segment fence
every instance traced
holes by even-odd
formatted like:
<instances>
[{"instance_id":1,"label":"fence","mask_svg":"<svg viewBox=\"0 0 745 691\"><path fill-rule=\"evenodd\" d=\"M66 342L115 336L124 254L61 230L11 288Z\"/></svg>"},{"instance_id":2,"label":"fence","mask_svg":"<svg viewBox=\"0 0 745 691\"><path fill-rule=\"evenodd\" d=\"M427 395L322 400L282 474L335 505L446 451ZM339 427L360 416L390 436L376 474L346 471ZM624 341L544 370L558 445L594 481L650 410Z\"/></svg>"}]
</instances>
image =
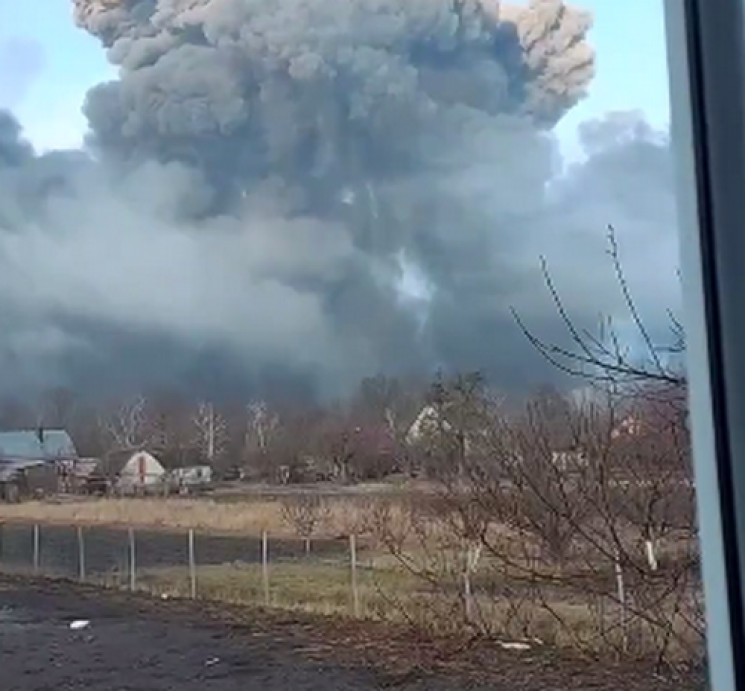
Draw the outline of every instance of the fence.
<instances>
[{"instance_id":1,"label":"fence","mask_svg":"<svg viewBox=\"0 0 745 691\"><path fill-rule=\"evenodd\" d=\"M638 655L654 654L669 661L698 659L702 637L700 588L696 579L676 581L676 590L666 586L664 568L647 581L628 581L619 560L602 570L541 582L525 577L519 566L511 571L504 563L482 555L479 571L474 566L478 556L441 542L408 549L401 562L367 539L295 539L264 534L251 537L211 535L188 530L182 532L8 523L0 525L0 571L77 580L105 587L147 592L162 597L179 597L406 622L438 633L463 632L463 625L507 638L535 638L599 654ZM650 615L643 604L651 602L654 608Z\"/></svg>"},{"instance_id":2,"label":"fence","mask_svg":"<svg viewBox=\"0 0 745 691\"><path fill-rule=\"evenodd\" d=\"M273 538L266 533L258 537L214 536L193 531L171 532L93 527L8 524L0 524L0 572L77 580L107 587L149 592L162 597L190 597L330 613L345 613L358 617L373 614L378 608L378 589L374 581L372 561L358 548L356 539L316 540Z\"/></svg>"}]
</instances>

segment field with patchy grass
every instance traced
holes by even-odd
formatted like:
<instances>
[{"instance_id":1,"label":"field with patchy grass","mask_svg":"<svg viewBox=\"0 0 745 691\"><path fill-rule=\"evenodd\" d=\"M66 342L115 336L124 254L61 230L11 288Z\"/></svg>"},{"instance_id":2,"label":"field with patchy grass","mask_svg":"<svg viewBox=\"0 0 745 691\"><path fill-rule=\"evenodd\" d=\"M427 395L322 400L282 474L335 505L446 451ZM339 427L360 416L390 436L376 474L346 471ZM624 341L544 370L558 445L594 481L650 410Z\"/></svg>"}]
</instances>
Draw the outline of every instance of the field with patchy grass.
<instances>
[{"instance_id":1,"label":"field with patchy grass","mask_svg":"<svg viewBox=\"0 0 745 691\"><path fill-rule=\"evenodd\" d=\"M84 498L77 497L9 504L0 502L0 522L44 523L48 524L114 526L175 530L191 528L212 533L225 534L260 535L264 530L278 537L295 535L296 531L283 514L283 507L280 499L259 496L251 499L224 501L212 498ZM351 533L365 518L370 500L363 497L339 497L327 501L327 515L318 527L320 535L332 536Z\"/></svg>"},{"instance_id":2,"label":"field with patchy grass","mask_svg":"<svg viewBox=\"0 0 745 691\"><path fill-rule=\"evenodd\" d=\"M80 572L75 526L85 526L86 579L114 588L131 588L127 529L136 531L136 588L159 596L182 597L195 593L199 599L409 625L434 636L459 636L463 631L580 651L586 655L608 659L626 657L653 659L661 650L669 662L696 658L701 634L691 623L701 616L698 583L680 580L691 570L684 562L687 543L670 538L658 546L658 570L652 574L629 564L619 585L618 564L586 543L573 546L573 560L561 563L542 557L540 543L533 537L497 522L489 525L477 541L464 532L463 515L447 514L420 494L393 496L256 497L227 501L210 498L71 499L0 506L0 523L4 523L0 545L0 566L57 576L74 577ZM195 571L190 571L186 530L196 530ZM41 543L37 567L32 566L33 524L40 524ZM269 534L267 563L263 565L261 533ZM357 536L355 561L350 551L350 535Z\"/></svg>"},{"instance_id":3,"label":"field with patchy grass","mask_svg":"<svg viewBox=\"0 0 745 691\"><path fill-rule=\"evenodd\" d=\"M42 688L84 688L90 691L107 691L117 688L235 691L286 689L369 689L396 688L405 691L448 691L458 689L502 691L559 691L582 688L598 691L698 691L704 687L700 673L664 679L633 663L607 664L559 653L544 645L521 651L482 640L421 638L408 627L370 622L321 618L303 614L236 607L226 603L152 599L142 594L106 591L75 584L0 576L0 667L7 691L36 691ZM91 621L88 629L71 632L68 623L82 616Z\"/></svg>"}]
</instances>

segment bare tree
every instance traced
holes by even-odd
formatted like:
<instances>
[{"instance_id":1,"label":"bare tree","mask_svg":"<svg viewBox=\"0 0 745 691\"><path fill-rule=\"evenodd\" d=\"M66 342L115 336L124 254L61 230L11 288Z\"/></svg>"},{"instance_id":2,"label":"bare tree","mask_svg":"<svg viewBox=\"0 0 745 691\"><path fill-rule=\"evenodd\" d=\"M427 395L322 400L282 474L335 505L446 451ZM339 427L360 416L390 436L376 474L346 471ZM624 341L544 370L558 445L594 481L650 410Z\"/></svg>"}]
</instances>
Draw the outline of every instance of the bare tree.
<instances>
[{"instance_id":1,"label":"bare tree","mask_svg":"<svg viewBox=\"0 0 745 691\"><path fill-rule=\"evenodd\" d=\"M534 334L525 324L518 313L513 308L513 315L529 342L551 363L560 370L568 374L613 387L616 391L625 390L634 385L646 386L654 383L677 389L684 389L686 385L686 376L678 358L685 351L685 334L682 325L672 312L668 312L670 341L664 345L656 344L641 316L622 266L616 232L613 226L608 225L608 236L609 254L616 280L628 313L645 351L643 356L631 357L616 330L612 318L605 317L597 334L577 327L562 299L549 271L546 261L542 258L542 269L546 286L553 301L558 315L565 327L572 345L567 347L544 341Z\"/></svg>"},{"instance_id":2,"label":"bare tree","mask_svg":"<svg viewBox=\"0 0 745 691\"><path fill-rule=\"evenodd\" d=\"M247 405L247 428L246 433L247 439L253 442L260 452L265 453L272 441L274 433L278 427L280 421L278 415L270 411L266 403L262 401L255 401Z\"/></svg>"},{"instance_id":3,"label":"bare tree","mask_svg":"<svg viewBox=\"0 0 745 691\"><path fill-rule=\"evenodd\" d=\"M192 418L192 423L196 429L195 444L209 464L212 465L223 456L226 450L228 441L228 431L226 419L215 409L214 403L208 402L200 402L195 413Z\"/></svg>"},{"instance_id":4,"label":"bare tree","mask_svg":"<svg viewBox=\"0 0 745 691\"><path fill-rule=\"evenodd\" d=\"M338 406L326 413L320 421L316 429L313 447L317 456L329 464L332 471L332 476L335 481L346 484L354 480L354 461L360 451L360 436L363 430L362 425L347 411Z\"/></svg>"},{"instance_id":5,"label":"bare tree","mask_svg":"<svg viewBox=\"0 0 745 691\"><path fill-rule=\"evenodd\" d=\"M327 501L319 495L308 493L284 497L281 502L281 511L283 519L287 522L304 541L306 555L310 553L312 536L321 524L328 519L330 513Z\"/></svg>"},{"instance_id":6,"label":"bare tree","mask_svg":"<svg viewBox=\"0 0 745 691\"><path fill-rule=\"evenodd\" d=\"M596 335L578 328L570 316L543 262L545 282L574 346L564 347L540 340L514 315L529 340L543 356L564 372L583 378L591 384L595 401L575 415L576 462L572 473L563 472L548 485L535 479L539 475L526 464L518 465L524 482L546 510L545 526L560 520L571 533L586 572L595 573L594 581L583 577L586 591L598 594L619 607L620 652L627 653L630 645L645 645L655 650L660 663L671 661L670 649L688 650L694 659L702 653L703 624L698 603L700 587L686 401L686 379L679 357L685 348L685 335L679 322L670 314L670 344L657 346L641 317L622 268L615 230L608 226L609 252L617 281L629 315L645 348L644 356L630 357L609 318ZM540 438L534 431L523 439L521 454L528 448L539 452ZM612 565L613 577L603 586L603 564ZM578 516L571 512L579 498L583 508Z\"/></svg>"},{"instance_id":7,"label":"bare tree","mask_svg":"<svg viewBox=\"0 0 745 691\"><path fill-rule=\"evenodd\" d=\"M445 608L451 617L481 631L567 641L590 655L653 655L659 666L700 661L704 635L686 405L686 380L674 356L684 349L684 333L671 315L672 346L657 347L643 324L626 283L611 228L611 256L627 306L649 352L645 358L632 358L625 352L608 319L599 335L580 330L569 317L544 264L547 284L576 348L572 349L541 342L519 322L538 351L563 370L582 377L592 385L584 398L568 397L545 387L521 410L506 411L473 377L436 382L430 401L439 423L431 426L427 445L438 487L438 507L413 518L403 536L395 531L401 520L390 521L383 541L399 561L443 599L459 591L465 605L460 609ZM455 577L446 554L459 555L461 589L454 588Z\"/></svg>"},{"instance_id":8,"label":"bare tree","mask_svg":"<svg viewBox=\"0 0 745 691\"><path fill-rule=\"evenodd\" d=\"M144 396L139 395L116 406L113 410L99 417L99 423L102 429L108 434L115 450L134 450L144 447L150 441L152 429L148 415L148 401Z\"/></svg>"}]
</instances>

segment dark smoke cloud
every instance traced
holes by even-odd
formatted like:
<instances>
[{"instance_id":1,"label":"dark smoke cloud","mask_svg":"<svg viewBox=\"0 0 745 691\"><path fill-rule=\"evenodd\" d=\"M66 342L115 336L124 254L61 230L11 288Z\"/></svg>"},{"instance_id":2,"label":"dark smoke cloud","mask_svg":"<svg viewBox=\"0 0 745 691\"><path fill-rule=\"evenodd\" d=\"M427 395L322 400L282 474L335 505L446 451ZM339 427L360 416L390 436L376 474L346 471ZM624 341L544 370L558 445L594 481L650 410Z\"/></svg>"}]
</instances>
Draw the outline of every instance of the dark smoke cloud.
<instances>
[{"instance_id":1,"label":"dark smoke cloud","mask_svg":"<svg viewBox=\"0 0 745 691\"><path fill-rule=\"evenodd\" d=\"M672 209L666 144L637 117L613 118L587 126L582 135L589 159L556 182L562 164L550 128L583 96L593 74L594 56L585 39L590 17L555 0L534 0L526 6L459 0L74 0L76 22L103 41L120 79L92 88L84 106L91 128L88 153L64 152L38 156L22 141L15 121L0 117L0 292L4 298L0 360L11 374L5 382L82 380L92 387L139 385L140 380L218 382L238 388L301 388L307 395L339 393L365 375L482 367L506 388L535 384L550 375L516 329L507 309L513 304L540 330L555 333L556 319L541 288L537 255L547 254L582 324L601 310L615 309L609 266L603 262L603 228L611 220L632 240L634 279L650 282L637 259L670 245ZM414 273L420 277L413 296L400 290Z\"/></svg>"}]
</instances>

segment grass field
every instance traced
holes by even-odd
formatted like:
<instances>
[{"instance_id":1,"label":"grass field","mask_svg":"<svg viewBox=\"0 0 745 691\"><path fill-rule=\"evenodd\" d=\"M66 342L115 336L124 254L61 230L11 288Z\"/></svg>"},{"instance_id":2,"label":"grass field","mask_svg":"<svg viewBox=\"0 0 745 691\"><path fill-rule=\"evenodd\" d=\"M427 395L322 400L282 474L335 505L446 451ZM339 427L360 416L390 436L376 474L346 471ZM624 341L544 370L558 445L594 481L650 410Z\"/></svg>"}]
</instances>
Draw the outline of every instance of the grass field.
<instances>
[{"instance_id":1,"label":"grass field","mask_svg":"<svg viewBox=\"0 0 745 691\"><path fill-rule=\"evenodd\" d=\"M119 526L176 530L191 528L207 532L228 534L259 535L265 530L278 537L295 535L295 530L283 516L281 500L253 498L242 501L223 502L207 498L104 498L86 499L76 498L57 501L33 501L16 504L0 503L0 521L34 522L67 525L73 524ZM328 501L328 516L318 528L319 536L334 536L348 533L362 517L364 501L357 498L339 498Z\"/></svg>"},{"instance_id":2,"label":"grass field","mask_svg":"<svg viewBox=\"0 0 745 691\"><path fill-rule=\"evenodd\" d=\"M444 592L382 558L374 568L362 567L357 572L357 612L349 567L341 563L282 563L272 565L269 574L269 603L266 602L261 564L215 565L200 567L197 572L197 598L242 605L259 606L331 616L358 616L365 619L408 624L437 636L463 634L462 605L456 591ZM597 611L588 603L558 598L539 607L534 601L504 598L496 601L482 593L477 596L475 617L496 636L562 647L576 647L579 642L588 650L597 649L607 642ZM158 596L188 598L191 587L188 568L180 567L143 570L138 579L139 587ZM612 637L620 638L620 632L612 633L614 612L608 611L606 626Z\"/></svg>"},{"instance_id":3,"label":"grass field","mask_svg":"<svg viewBox=\"0 0 745 691\"><path fill-rule=\"evenodd\" d=\"M668 654L671 645L653 640L666 626L650 627L643 617L629 615L625 625L614 595L616 587L612 563L593 566L593 586L583 591L574 576L560 572L542 574L543 585L537 588L525 581L524 566L511 569L484 554L471 578L470 613L464 617L463 544L454 543L445 523L436 513L418 525L402 545L397 559L375 533L375 513L383 498L364 496L326 498L323 518L315 527L313 537L319 545L307 556L280 498L253 497L227 502L206 498L165 498L71 499L0 505L0 523L24 525L91 526L90 535L112 526L138 529L137 587L157 595L188 597L192 591L183 530L190 528L197 530L197 556L204 560L197 567L198 598L328 615L340 615L407 623L440 635L464 630L464 622L498 636L527 639L589 651L616 650L622 648L657 649L663 644ZM687 593L682 600L670 599L660 606L676 631L693 607ZM391 533L405 532L406 504L387 498ZM524 559L525 539L498 525L491 541L501 538L516 550L511 561ZM259 544L262 531L270 535L269 593L267 602ZM354 596L348 540L321 540L351 535L360 537ZM126 542L121 538L102 539L103 551L115 543L126 564ZM158 530L165 537L174 533L173 560L158 539ZM105 585L128 586L126 571L119 569L117 579ZM66 549L73 561L69 569L74 574L75 544L73 531ZM238 551L216 542L218 534L238 543ZM282 556L281 543L295 543L299 549ZM89 566L93 564L95 540L89 548ZM26 551L32 542L28 536L22 538ZM50 544L49 538L42 538L42 546Z\"/></svg>"}]
</instances>

